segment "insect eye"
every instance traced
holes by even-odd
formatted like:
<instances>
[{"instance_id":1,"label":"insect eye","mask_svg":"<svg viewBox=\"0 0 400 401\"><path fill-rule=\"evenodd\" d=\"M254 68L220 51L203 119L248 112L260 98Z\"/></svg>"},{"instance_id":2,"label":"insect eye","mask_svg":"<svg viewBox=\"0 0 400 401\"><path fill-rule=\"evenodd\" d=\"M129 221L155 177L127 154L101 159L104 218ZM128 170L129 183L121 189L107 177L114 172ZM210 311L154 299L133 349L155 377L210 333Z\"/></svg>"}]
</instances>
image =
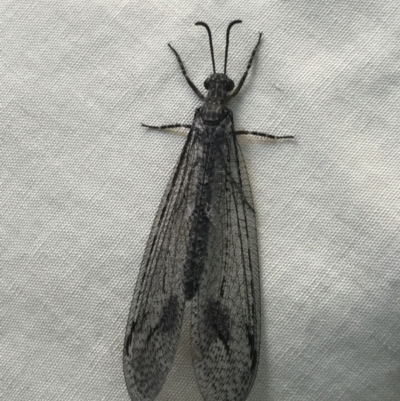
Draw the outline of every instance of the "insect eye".
<instances>
[{"instance_id":1,"label":"insect eye","mask_svg":"<svg viewBox=\"0 0 400 401\"><path fill-rule=\"evenodd\" d=\"M228 92L234 89L234 85L235 86L233 81L230 79L229 78L226 85L226 89Z\"/></svg>"},{"instance_id":2,"label":"insect eye","mask_svg":"<svg viewBox=\"0 0 400 401\"><path fill-rule=\"evenodd\" d=\"M205 89L207 89L208 91L209 87L209 82L210 82L208 78L204 81L204 85Z\"/></svg>"}]
</instances>

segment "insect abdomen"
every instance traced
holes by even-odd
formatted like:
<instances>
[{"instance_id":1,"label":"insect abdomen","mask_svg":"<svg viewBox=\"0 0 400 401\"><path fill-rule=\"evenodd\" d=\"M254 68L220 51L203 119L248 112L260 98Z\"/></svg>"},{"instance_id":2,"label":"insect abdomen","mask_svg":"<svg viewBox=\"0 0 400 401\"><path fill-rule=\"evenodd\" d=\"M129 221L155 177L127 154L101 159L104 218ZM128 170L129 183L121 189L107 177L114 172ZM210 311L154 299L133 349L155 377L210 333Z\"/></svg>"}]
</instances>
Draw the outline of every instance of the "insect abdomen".
<instances>
[{"instance_id":1,"label":"insect abdomen","mask_svg":"<svg viewBox=\"0 0 400 401\"><path fill-rule=\"evenodd\" d=\"M184 291L186 300L191 300L198 290L207 254L210 220L209 216L212 199L211 181L214 174L214 154L215 152L213 135L213 128L202 141L203 148L198 157L198 178L196 186L196 192L194 208L191 215L191 227L189 237L189 243L187 249L187 257L184 269L184 279L183 277Z\"/></svg>"}]
</instances>

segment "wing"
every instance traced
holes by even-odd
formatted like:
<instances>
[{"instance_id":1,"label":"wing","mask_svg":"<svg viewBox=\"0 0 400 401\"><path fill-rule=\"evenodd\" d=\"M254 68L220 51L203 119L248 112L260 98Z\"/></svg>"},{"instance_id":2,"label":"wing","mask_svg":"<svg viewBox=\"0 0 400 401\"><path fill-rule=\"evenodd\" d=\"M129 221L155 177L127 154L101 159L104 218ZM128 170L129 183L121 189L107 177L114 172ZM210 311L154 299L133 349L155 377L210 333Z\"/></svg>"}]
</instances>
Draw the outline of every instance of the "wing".
<instances>
[{"instance_id":1,"label":"wing","mask_svg":"<svg viewBox=\"0 0 400 401\"><path fill-rule=\"evenodd\" d=\"M251 192L243 158L234 133L232 117L229 117L217 129L214 136L221 138L216 143L216 156L213 162L214 173L210 183L212 189L211 204L209 215L210 223L206 258L199 289L193 300L192 309L192 342L193 362L196 376L201 393L205 401L244 401L252 386L256 373L259 356L260 334L260 297L258 255L255 216Z\"/></svg>"},{"instance_id":2,"label":"wing","mask_svg":"<svg viewBox=\"0 0 400 401\"><path fill-rule=\"evenodd\" d=\"M183 266L186 259L188 238L190 229L191 211L196 189L194 174L198 144L194 133L190 131L179 160L165 192L154 221L145 251L135 289L127 325L123 355L124 374L129 393L133 401L149 401L154 399L162 387L173 361L179 340L185 303L183 288Z\"/></svg>"}]
</instances>

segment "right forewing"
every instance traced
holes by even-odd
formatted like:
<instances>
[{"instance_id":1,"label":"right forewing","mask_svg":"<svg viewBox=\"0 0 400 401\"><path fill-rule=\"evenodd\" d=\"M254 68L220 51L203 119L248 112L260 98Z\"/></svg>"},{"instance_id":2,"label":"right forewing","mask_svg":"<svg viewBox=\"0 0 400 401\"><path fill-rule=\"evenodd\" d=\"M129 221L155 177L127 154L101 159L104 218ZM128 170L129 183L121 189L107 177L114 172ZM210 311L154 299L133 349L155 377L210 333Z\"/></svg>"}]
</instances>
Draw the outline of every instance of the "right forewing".
<instances>
[{"instance_id":1,"label":"right forewing","mask_svg":"<svg viewBox=\"0 0 400 401\"><path fill-rule=\"evenodd\" d=\"M215 136L221 139L215 143L215 157L211 167L214 172L210 183L212 190L211 203L209 209L210 226L208 235L209 241L199 290L193 301L192 310L192 346L194 367L199 387L204 399L208 401L245 401L252 386L256 373L259 357L260 329L260 300L258 256L254 207L247 175L241 152L234 133L232 120L228 117L215 132Z\"/></svg>"}]
</instances>

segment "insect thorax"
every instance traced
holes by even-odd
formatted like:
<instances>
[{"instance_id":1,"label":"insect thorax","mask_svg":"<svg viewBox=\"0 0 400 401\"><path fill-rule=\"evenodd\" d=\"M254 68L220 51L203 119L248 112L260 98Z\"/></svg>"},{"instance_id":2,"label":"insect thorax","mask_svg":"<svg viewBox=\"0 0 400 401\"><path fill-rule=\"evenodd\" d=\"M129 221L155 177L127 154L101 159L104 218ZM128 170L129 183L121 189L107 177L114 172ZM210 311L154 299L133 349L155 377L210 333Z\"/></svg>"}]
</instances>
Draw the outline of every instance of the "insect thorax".
<instances>
[{"instance_id":1,"label":"insect thorax","mask_svg":"<svg viewBox=\"0 0 400 401\"><path fill-rule=\"evenodd\" d=\"M216 125L224 118L225 118L229 110L225 105L228 91L232 90L234 86L233 81L225 74L219 73L217 74L213 74L208 77L204 83L204 85L208 92L207 93L204 104L201 109L202 119L211 125Z\"/></svg>"}]
</instances>

